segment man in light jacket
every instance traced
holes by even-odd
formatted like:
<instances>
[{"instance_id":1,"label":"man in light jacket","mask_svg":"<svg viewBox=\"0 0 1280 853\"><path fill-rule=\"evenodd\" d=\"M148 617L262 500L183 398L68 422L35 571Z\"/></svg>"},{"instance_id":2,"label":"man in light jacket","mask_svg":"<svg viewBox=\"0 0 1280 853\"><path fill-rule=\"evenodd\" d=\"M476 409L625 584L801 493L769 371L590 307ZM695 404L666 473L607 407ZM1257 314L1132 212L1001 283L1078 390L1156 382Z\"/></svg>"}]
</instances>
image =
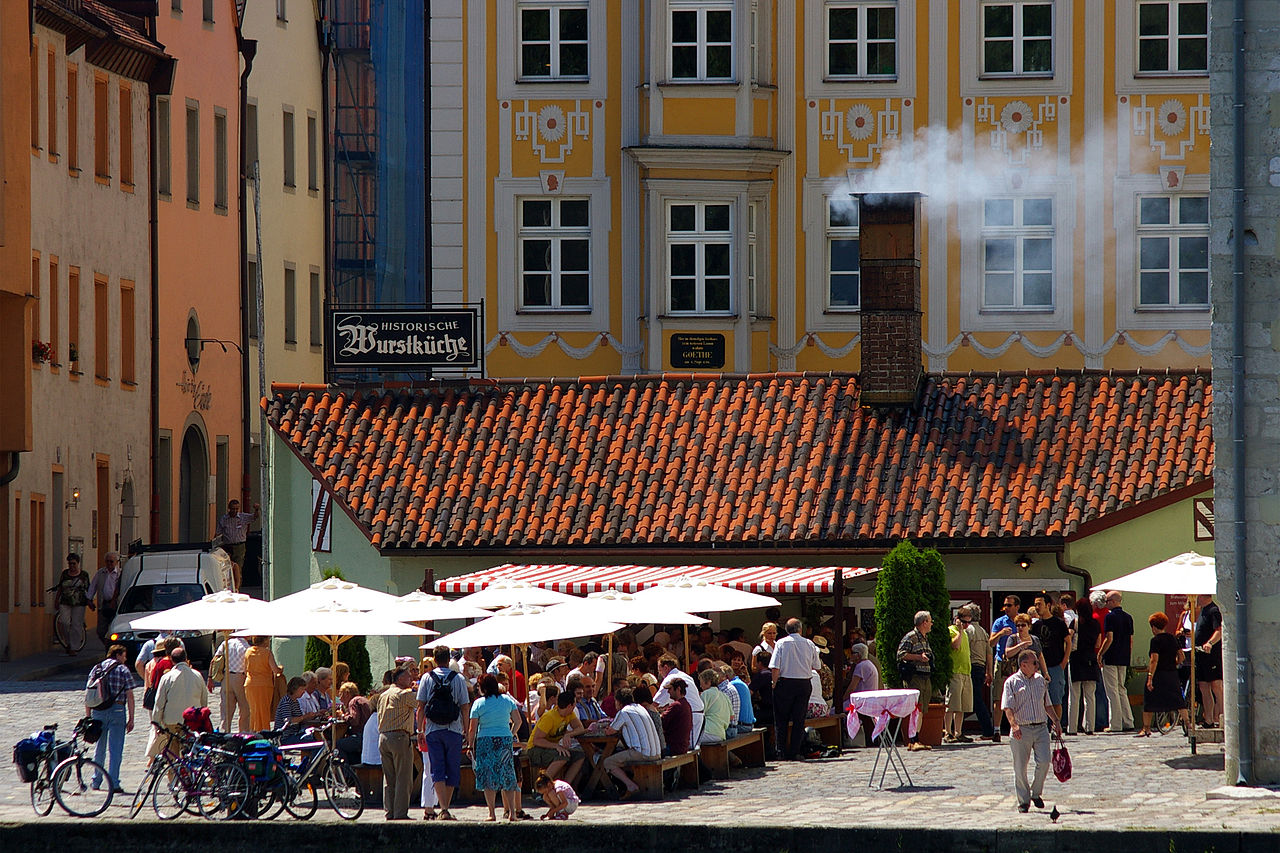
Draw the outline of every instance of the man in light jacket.
<instances>
[{"instance_id":1,"label":"man in light jacket","mask_svg":"<svg viewBox=\"0 0 1280 853\"><path fill-rule=\"evenodd\" d=\"M204 678L189 665L185 648L177 647L169 654L174 666L163 675L157 687L155 700L150 719L171 734L177 734L182 730L183 712L189 707L207 707L209 695ZM152 758L164 749L169 739L153 728L147 751L148 760Z\"/></svg>"}]
</instances>

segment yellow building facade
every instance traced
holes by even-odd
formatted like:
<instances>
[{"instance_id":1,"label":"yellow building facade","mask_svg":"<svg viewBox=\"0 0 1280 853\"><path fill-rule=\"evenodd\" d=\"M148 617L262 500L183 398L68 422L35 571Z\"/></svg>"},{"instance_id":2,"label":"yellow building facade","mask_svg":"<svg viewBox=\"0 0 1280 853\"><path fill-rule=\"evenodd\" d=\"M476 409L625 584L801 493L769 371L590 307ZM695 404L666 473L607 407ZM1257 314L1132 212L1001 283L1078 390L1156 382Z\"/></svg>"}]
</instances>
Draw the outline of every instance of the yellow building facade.
<instances>
[{"instance_id":1,"label":"yellow building facade","mask_svg":"<svg viewBox=\"0 0 1280 853\"><path fill-rule=\"evenodd\" d=\"M924 194L920 225L923 348L927 370L1205 366L1209 364L1207 2L1192 0L478 0L433 10L432 91L460 92L461 111L433 110L432 177L462 175L461 228L433 231L433 254L463 260L456 281L436 270L437 296L485 302L489 375L573 375L663 371L859 370L860 348L858 218L863 193L912 191Z\"/></svg>"}]
</instances>

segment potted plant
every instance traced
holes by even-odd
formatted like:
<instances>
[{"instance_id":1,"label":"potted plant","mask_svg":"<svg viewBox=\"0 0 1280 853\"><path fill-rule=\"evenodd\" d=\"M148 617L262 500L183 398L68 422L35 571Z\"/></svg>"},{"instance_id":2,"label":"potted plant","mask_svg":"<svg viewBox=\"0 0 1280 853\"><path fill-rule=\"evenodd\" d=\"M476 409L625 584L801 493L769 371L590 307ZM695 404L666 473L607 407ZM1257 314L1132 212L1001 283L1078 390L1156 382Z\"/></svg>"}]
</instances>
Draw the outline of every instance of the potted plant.
<instances>
[{"instance_id":1,"label":"potted plant","mask_svg":"<svg viewBox=\"0 0 1280 853\"><path fill-rule=\"evenodd\" d=\"M33 339L32 344L32 361L37 364L42 364L50 362L53 357L53 348L51 343Z\"/></svg>"},{"instance_id":2,"label":"potted plant","mask_svg":"<svg viewBox=\"0 0 1280 853\"><path fill-rule=\"evenodd\" d=\"M68 361L73 364L79 362L79 354L77 344L72 341L69 345Z\"/></svg>"},{"instance_id":3,"label":"potted plant","mask_svg":"<svg viewBox=\"0 0 1280 853\"><path fill-rule=\"evenodd\" d=\"M899 688L903 686L897 670L896 653L901 638L914 628L914 613L924 609L932 613L935 629L928 634L933 656L931 680L934 696L944 694L952 672L950 642L946 626L950 621L950 602L943 561L936 549L920 550L908 541L902 541L886 556L878 573L875 597L877 649L882 681L888 687ZM929 709L922 724L920 740L935 745L942 741L943 706L930 698Z\"/></svg>"}]
</instances>

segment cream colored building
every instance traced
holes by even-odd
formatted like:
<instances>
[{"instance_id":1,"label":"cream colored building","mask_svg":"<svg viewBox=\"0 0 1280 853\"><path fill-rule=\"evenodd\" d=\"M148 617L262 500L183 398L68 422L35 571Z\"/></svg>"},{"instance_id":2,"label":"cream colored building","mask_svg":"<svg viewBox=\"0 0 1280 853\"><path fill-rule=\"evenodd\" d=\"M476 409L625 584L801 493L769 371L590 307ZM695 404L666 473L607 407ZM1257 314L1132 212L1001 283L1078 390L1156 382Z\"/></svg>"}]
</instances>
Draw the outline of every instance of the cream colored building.
<instances>
[{"instance_id":1,"label":"cream colored building","mask_svg":"<svg viewBox=\"0 0 1280 853\"><path fill-rule=\"evenodd\" d=\"M32 4L34 24L31 59L31 291L35 298L31 350L33 444L9 490L16 571L6 581L11 605L0 640L12 658L43 650L50 644L53 597L46 590L57 581L69 551L80 552L85 569L94 572L108 551L125 549L131 540L145 536L149 488L151 268L148 106L151 79L168 80L169 61L160 47L103 4L87 2L73 11L61 3L40 0Z\"/></svg>"},{"instance_id":2,"label":"cream colored building","mask_svg":"<svg viewBox=\"0 0 1280 853\"><path fill-rule=\"evenodd\" d=\"M257 401L265 394L259 379L259 351L265 356L265 382L317 382L323 379L323 308L326 289L324 125L322 107L322 57L317 32L317 10L314 0L278 0L246 4L242 27L244 38L258 41L247 88L245 175L246 234L245 249L251 296L249 306L251 399ZM255 406L249 413L252 446L250 450L251 489L255 497L259 491L260 418ZM253 169L258 164L261 219L255 219ZM255 283L260 273L262 288L262 315L259 329Z\"/></svg>"}]
</instances>

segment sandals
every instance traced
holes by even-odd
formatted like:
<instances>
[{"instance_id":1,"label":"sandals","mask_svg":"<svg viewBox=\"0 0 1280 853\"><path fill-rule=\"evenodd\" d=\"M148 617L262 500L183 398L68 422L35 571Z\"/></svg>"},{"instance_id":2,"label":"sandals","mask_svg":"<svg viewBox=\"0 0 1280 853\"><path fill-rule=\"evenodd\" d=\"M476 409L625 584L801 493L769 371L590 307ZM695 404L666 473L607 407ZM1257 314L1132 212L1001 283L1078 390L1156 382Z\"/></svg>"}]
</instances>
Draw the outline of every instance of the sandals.
<instances>
[{"instance_id":1,"label":"sandals","mask_svg":"<svg viewBox=\"0 0 1280 853\"><path fill-rule=\"evenodd\" d=\"M447 810L442 810L438 815L437 819L441 821L457 821L458 819Z\"/></svg>"},{"instance_id":2,"label":"sandals","mask_svg":"<svg viewBox=\"0 0 1280 853\"><path fill-rule=\"evenodd\" d=\"M426 821L432 821L437 819L437 814L433 809L424 811L423 819Z\"/></svg>"},{"instance_id":3,"label":"sandals","mask_svg":"<svg viewBox=\"0 0 1280 853\"><path fill-rule=\"evenodd\" d=\"M1135 737L1143 738L1144 737L1150 737L1152 733L1148 730L1142 730L1135 734Z\"/></svg>"}]
</instances>

